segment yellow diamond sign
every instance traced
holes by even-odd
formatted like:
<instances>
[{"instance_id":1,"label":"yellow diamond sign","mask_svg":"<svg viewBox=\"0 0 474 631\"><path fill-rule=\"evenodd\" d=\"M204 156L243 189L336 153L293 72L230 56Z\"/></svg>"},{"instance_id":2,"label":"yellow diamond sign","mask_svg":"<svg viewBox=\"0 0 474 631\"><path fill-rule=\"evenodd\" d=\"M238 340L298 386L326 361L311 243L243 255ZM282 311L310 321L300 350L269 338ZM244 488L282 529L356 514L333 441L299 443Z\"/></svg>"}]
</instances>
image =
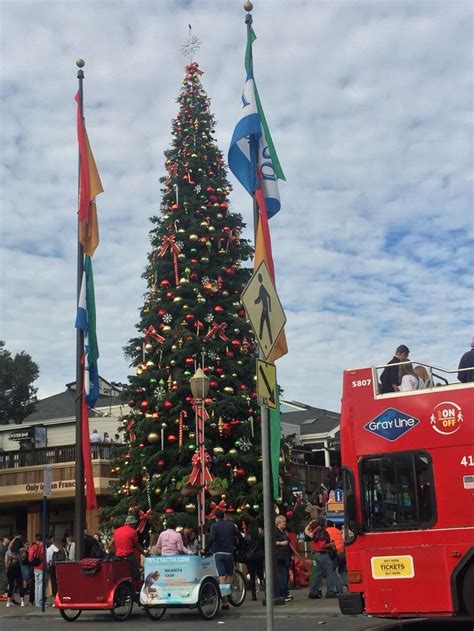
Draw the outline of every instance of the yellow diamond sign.
<instances>
[{"instance_id":1,"label":"yellow diamond sign","mask_svg":"<svg viewBox=\"0 0 474 631\"><path fill-rule=\"evenodd\" d=\"M286 322L286 318L266 263L263 260L252 276L241 295L241 300L254 331L260 347L265 358L268 358Z\"/></svg>"},{"instance_id":2,"label":"yellow diamond sign","mask_svg":"<svg viewBox=\"0 0 474 631\"><path fill-rule=\"evenodd\" d=\"M257 387L257 399L259 404L275 410L277 406L277 387L276 368L274 364L266 362L262 360L257 360L256 363Z\"/></svg>"}]
</instances>

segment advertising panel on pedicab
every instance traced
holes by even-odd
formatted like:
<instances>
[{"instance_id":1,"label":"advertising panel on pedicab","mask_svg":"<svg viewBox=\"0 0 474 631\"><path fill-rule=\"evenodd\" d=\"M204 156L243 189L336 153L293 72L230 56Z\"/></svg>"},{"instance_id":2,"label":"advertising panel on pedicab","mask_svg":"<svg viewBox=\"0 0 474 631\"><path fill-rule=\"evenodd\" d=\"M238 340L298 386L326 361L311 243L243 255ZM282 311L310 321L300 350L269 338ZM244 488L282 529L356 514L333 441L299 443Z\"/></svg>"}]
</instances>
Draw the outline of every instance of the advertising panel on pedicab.
<instances>
[{"instance_id":1,"label":"advertising panel on pedicab","mask_svg":"<svg viewBox=\"0 0 474 631\"><path fill-rule=\"evenodd\" d=\"M215 562L213 557L203 557L188 555L171 556L145 557L144 582L140 596L141 604L149 606L158 605L162 606L171 605L189 605L197 603L200 585L203 579L208 576L217 577Z\"/></svg>"}]
</instances>

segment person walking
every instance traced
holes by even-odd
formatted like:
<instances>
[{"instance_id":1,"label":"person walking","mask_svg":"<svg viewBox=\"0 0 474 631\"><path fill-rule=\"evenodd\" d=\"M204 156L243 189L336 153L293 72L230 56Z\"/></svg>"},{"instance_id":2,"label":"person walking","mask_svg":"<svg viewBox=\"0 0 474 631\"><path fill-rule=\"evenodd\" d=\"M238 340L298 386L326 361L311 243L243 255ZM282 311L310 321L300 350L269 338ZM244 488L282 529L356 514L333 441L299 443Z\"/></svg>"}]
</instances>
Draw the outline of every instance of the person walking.
<instances>
[{"instance_id":1,"label":"person walking","mask_svg":"<svg viewBox=\"0 0 474 631\"><path fill-rule=\"evenodd\" d=\"M335 556L335 548L326 529L326 522L323 517L319 517L315 522L311 522L306 527L304 531L305 535L311 538L314 555L314 559L316 566L313 581L310 586L308 598L315 599L323 598L321 589L322 579L326 575L327 586L326 598L337 598L338 579L334 572L331 556Z\"/></svg>"},{"instance_id":2,"label":"person walking","mask_svg":"<svg viewBox=\"0 0 474 631\"><path fill-rule=\"evenodd\" d=\"M24 547L20 549L20 561L23 585L24 595L29 594L29 601L30 605L34 605L35 603L34 584L32 580L33 576L33 567L28 557L28 551L30 546L29 542L25 542Z\"/></svg>"},{"instance_id":3,"label":"person walking","mask_svg":"<svg viewBox=\"0 0 474 631\"><path fill-rule=\"evenodd\" d=\"M233 521L223 519L225 515L221 509L217 509L215 513L215 521L211 526L209 539L205 548L202 554L207 554L211 549L213 553L217 569L219 584L229 584L233 585L234 581L235 565L233 554L236 541L240 543L242 540L242 535ZM222 609L229 610L228 597L224 595Z\"/></svg>"},{"instance_id":4,"label":"person walking","mask_svg":"<svg viewBox=\"0 0 474 631\"><path fill-rule=\"evenodd\" d=\"M6 607L11 607L14 602L13 596L16 590L19 594L21 607L25 607L23 581L21 570L20 551L13 551L11 547L7 552L5 557L6 569L8 584L7 600Z\"/></svg>"},{"instance_id":5,"label":"person walking","mask_svg":"<svg viewBox=\"0 0 474 631\"><path fill-rule=\"evenodd\" d=\"M398 363L407 361L410 352L407 346L402 344L396 348L394 357L388 362L389 365L384 369L380 377L381 386L379 391L383 393L397 392L400 384Z\"/></svg>"},{"instance_id":6,"label":"person walking","mask_svg":"<svg viewBox=\"0 0 474 631\"><path fill-rule=\"evenodd\" d=\"M7 537L4 537L0 546L0 600L7 600L8 580L6 575L5 556L9 546L11 540Z\"/></svg>"},{"instance_id":7,"label":"person walking","mask_svg":"<svg viewBox=\"0 0 474 631\"><path fill-rule=\"evenodd\" d=\"M66 540L62 540L58 538L54 538L51 546L47 550L47 556L48 568L51 580L51 588L53 600L53 608L54 606L54 600L56 596L58 588L56 569L56 563L68 560L67 553L65 547Z\"/></svg>"},{"instance_id":8,"label":"person walking","mask_svg":"<svg viewBox=\"0 0 474 631\"><path fill-rule=\"evenodd\" d=\"M288 587L289 573L293 552L286 528L286 517L282 515L278 515L275 519L275 540L276 552L275 550L277 581L278 591L277 596L288 602L294 600L293 596L289 595Z\"/></svg>"},{"instance_id":9,"label":"person walking","mask_svg":"<svg viewBox=\"0 0 474 631\"><path fill-rule=\"evenodd\" d=\"M334 543L336 554L332 560L333 570L339 580L337 587L338 594L343 592L343 587L347 587L348 583L347 576L347 568L344 543L341 530L335 526L335 524L328 519L326 529L330 537L331 542Z\"/></svg>"},{"instance_id":10,"label":"person walking","mask_svg":"<svg viewBox=\"0 0 474 631\"><path fill-rule=\"evenodd\" d=\"M243 538L242 553L243 559L249 572L250 578L250 587L253 601L257 601L256 590L256 578L257 576L262 586L264 583L264 538L262 530L258 526L256 520L249 522L247 532Z\"/></svg>"}]
</instances>

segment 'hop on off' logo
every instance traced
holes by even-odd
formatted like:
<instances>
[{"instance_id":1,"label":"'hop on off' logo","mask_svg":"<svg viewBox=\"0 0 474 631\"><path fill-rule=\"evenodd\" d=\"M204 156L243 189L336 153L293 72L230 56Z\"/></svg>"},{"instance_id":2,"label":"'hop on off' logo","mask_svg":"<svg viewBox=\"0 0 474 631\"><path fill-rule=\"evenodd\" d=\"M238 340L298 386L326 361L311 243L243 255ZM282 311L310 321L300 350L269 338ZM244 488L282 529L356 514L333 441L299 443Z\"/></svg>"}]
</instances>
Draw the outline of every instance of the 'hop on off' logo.
<instances>
[{"instance_id":1,"label":"'hop on off' logo","mask_svg":"<svg viewBox=\"0 0 474 631\"><path fill-rule=\"evenodd\" d=\"M388 408L365 425L364 429L385 439L390 441L394 441L398 439L407 432L420 423L419 419L413 417L393 408Z\"/></svg>"}]
</instances>

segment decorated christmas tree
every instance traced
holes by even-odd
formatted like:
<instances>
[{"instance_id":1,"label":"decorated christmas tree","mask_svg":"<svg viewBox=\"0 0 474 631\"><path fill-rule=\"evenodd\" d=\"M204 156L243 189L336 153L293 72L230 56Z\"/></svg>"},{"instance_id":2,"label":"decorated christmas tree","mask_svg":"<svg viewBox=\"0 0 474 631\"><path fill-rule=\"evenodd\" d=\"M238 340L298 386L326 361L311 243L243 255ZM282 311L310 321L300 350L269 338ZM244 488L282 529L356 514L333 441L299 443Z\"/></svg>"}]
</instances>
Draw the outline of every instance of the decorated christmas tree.
<instances>
[{"instance_id":1,"label":"decorated christmas tree","mask_svg":"<svg viewBox=\"0 0 474 631\"><path fill-rule=\"evenodd\" d=\"M260 517L262 509L259 409L257 405L254 382L256 349L251 329L240 301L240 295L251 274L251 269L241 265L253 255L251 245L241 236L244 225L241 215L229 208L228 194L231 189L222 155L213 137L215 124L208 97L201 84L202 71L194 61L186 66L182 90L177 100L180 111L172 122L172 147L165 152L166 177L162 178L161 214L151 218L151 248L145 273L147 290L137 326L138 334L126 347L126 354L131 360L136 374L130 377L124 398L131 409L122 422L123 445L117 447L112 470L119 476L116 489L117 505L102 509L102 517L109 523L122 523L128 512L145 515L156 525L169 514L180 512L182 521L197 520L196 494L203 482L196 430L196 408L189 381L199 366L209 378L209 392L204 402L206 514L210 519L217 506L225 507L228 512Z\"/></svg>"}]
</instances>

